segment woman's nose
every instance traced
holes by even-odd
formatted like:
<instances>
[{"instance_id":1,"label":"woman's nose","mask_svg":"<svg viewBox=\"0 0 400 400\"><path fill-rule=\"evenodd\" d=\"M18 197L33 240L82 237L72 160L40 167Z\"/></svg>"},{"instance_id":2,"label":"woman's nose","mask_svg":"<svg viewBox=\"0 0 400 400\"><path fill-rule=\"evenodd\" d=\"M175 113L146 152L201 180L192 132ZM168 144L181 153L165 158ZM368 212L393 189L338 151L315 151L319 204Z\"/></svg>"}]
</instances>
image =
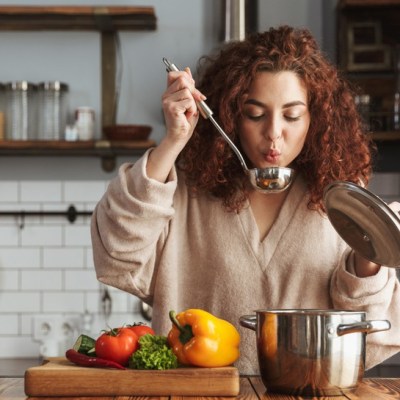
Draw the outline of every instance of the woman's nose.
<instances>
[{"instance_id":1,"label":"woman's nose","mask_svg":"<svg viewBox=\"0 0 400 400\"><path fill-rule=\"evenodd\" d=\"M274 143L275 142L281 138L282 134L282 129L280 123L277 121L270 121L270 122L266 128L264 134L264 135L268 141L269 140Z\"/></svg>"}]
</instances>

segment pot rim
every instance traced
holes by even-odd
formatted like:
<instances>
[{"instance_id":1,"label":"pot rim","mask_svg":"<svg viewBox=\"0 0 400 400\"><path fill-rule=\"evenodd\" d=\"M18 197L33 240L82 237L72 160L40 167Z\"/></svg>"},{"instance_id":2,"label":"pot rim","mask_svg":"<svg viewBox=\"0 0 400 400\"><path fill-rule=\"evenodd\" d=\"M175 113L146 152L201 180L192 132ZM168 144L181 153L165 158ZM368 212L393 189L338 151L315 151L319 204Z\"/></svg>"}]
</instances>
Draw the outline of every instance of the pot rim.
<instances>
[{"instance_id":1,"label":"pot rim","mask_svg":"<svg viewBox=\"0 0 400 400\"><path fill-rule=\"evenodd\" d=\"M271 314L290 315L363 315L367 314L363 311L345 310L321 309L259 309L253 311L258 314L263 314L267 313Z\"/></svg>"}]
</instances>

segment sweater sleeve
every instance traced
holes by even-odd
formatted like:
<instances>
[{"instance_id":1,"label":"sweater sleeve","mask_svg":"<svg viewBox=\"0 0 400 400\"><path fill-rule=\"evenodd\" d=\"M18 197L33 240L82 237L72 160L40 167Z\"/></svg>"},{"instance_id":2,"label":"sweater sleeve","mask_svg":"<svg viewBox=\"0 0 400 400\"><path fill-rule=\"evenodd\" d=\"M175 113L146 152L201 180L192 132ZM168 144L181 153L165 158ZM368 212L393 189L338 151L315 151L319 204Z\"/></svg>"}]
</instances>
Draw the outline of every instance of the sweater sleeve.
<instances>
[{"instance_id":1,"label":"sweater sleeve","mask_svg":"<svg viewBox=\"0 0 400 400\"><path fill-rule=\"evenodd\" d=\"M157 259L168 231L168 223L174 214L173 199L177 184L177 177L175 169L172 170L166 183L161 183L148 177L146 173L146 167L149 151L134 164L123 164L120 168L118 174L110 183L104 195L95 208L91 222L91 231L94 263L98 280L102 282L133 294L147 301L151 301L154 273L157 266Z\"/></svg>"},{"instance_id":2,"label":"sweater sleeve","mask_svg":"<svg viewBox=\"0 0 400 400\"><path fill-rule=\"evenodd\" d=\"M353 252L344 255L337 269L333 274L331 284L331 296L333 303L335 309L362 311L366 312L366 316L367 320L388 320L391 324L391 329L387 331L371 333L367 335L366 358L366 368L368 369L376 365L400 351L400 314L398 311L400 308L400 288L396 273L396 269L392 268L382 267L376 275L364 278L360 278L351 273L353 260ZM345 267L347 262L348 268Z\"/></svg>"}]
</instances>

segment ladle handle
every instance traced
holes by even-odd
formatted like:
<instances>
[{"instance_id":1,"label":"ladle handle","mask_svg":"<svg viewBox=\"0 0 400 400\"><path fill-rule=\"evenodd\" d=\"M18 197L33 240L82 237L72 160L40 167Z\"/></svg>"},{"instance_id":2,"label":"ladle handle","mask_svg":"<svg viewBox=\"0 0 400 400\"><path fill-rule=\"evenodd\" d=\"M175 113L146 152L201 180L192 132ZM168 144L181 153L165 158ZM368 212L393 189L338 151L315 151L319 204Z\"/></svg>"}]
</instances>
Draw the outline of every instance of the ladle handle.
<instances>
[{"instance_id":1,"label":"ladle handle","mask_svg":"<svg viewBox=\"0 0 400 400\"><path fill-rule=\"evenodd\" d=\"M247 166L242 155L236 146L224 131L215 120L212 116L213 112L204 101L196 101L199 111L203 118L209 119L218 131L228 143L237 156L244 170L247 172L249 171ZM163 61L167 68L167 72L175 71L179 71L175 64L171 63L168 59L164 58L163 57Z\"/></svg>"}]
</instances>

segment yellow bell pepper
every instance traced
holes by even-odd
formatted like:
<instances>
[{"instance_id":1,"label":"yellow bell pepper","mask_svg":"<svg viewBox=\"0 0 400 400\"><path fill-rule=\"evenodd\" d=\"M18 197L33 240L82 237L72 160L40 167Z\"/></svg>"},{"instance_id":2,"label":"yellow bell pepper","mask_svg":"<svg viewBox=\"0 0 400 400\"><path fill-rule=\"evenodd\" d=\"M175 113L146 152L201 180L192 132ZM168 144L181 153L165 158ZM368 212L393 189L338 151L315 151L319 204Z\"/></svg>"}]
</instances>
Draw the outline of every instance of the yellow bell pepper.
<instances>
[{"instance_id":1,"label":"yellow bell pepper","mask_svg":"<svg viewBox=\"0 0 400 400\"><path fill-rule=\"evenodd\" d=\"M226 320L220 319L209 313L203 310L197 309L189 309L176 315L175 311L170 311L169 315L172 322L172 327L168 335L168 341L174 353L181 364L203 367L219 367L231 365L239 358L239 351L240 335L236 328Z\"/></svg>"}]
</instances>

